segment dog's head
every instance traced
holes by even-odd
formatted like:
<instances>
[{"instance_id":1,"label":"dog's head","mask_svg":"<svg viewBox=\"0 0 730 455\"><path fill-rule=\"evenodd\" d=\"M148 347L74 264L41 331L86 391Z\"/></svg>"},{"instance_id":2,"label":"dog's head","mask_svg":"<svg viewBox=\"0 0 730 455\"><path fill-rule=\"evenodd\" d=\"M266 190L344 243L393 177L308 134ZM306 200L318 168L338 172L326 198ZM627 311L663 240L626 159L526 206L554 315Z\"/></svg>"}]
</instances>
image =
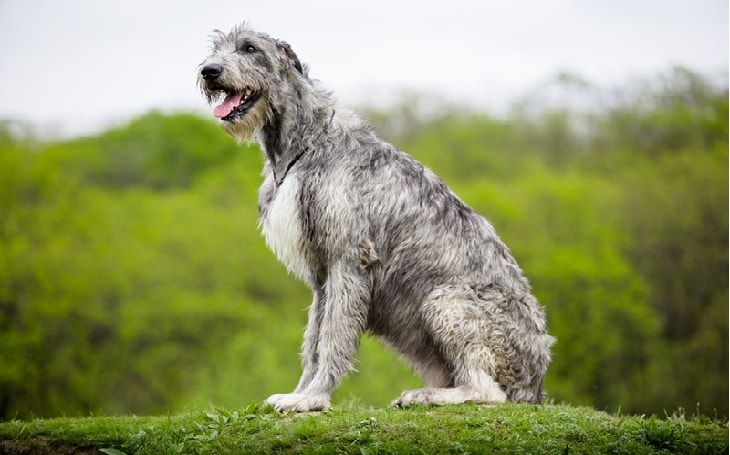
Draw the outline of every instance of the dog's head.
<instances>
[{"instance_id":1,"label":"dog's head","mask_svg":"<svg viewBox=\"0 0 730 455\"><path fill-rule=\"evenodd\" d=\"M265 34L253 31L243 24L233 28L231 32L225 33L218 30L214 32L210 53L198 68L198 85L209 104L216 104L213 113L226 131L240 142L251 142L259 130L271 120L300 78L306 78L306 68L303 68L296 55L287 43L272 38Z\"/></svg>"}]
</instances>

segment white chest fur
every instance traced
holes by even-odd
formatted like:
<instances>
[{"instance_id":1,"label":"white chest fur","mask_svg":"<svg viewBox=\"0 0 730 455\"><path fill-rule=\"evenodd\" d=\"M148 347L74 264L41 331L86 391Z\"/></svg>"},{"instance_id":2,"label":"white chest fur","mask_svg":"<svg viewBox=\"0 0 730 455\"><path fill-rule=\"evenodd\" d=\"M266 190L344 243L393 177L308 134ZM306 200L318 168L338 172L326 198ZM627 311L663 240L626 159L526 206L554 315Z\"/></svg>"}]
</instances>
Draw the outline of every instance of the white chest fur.
<instances>
[{"instance_id":1,"label":"white chest fur","mask_svg":"<svg viewBox=\"0 0 730 455\"><path fill-rule=\"evenodd\" d=\"M261 225L267 244L277 257L287 268L289 272L306 282L310 279L310 271L305 252L305 245L299 201L299 182L293 175L284 180L277 189L273 199L270 203L262 220Z\"/></svg>"}]
</instances>

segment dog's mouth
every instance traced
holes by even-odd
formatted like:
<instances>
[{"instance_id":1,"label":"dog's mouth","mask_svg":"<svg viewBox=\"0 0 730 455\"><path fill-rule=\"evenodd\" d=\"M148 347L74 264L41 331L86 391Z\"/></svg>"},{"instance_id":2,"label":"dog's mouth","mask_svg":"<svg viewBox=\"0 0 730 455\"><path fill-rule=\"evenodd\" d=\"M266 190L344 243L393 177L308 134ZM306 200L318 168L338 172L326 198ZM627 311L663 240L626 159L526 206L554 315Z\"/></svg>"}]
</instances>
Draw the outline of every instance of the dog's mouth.
<instances>
[{"instance_id":1,"label":"dog's mouth","mask_svg":"<svg viewBox=\"0 0 730 455\"><path fill-rule=\"evenodd\" d=\"M248 88L241 91L235 91L222 88L218 88L219 91L226 95L222 103L215 106L213 113L215 117L221 120L231 122L245 115L247 111L251 109L260 97L260 93Z\"/></svg>"}]
</instances>

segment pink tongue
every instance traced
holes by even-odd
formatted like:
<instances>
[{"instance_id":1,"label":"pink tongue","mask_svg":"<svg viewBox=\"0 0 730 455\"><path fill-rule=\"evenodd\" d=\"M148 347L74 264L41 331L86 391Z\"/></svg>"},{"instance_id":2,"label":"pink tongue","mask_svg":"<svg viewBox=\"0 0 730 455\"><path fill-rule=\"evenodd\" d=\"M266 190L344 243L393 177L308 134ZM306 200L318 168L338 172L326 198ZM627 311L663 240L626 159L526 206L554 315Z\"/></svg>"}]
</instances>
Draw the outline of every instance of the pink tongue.
<instances>
[{"instance_id":1,"label":"pink tongue","mask_svg":"<svg viewBox=\"0 0 730 455\"><path fill-rule=\"evenodd\" d=\"M220 119L230 114L234 108L240 104L243 94L244 93L237 93L233 94L227 95L223 102L215 107L213 113L215 117Z\"/></svg>"}]
</instances>

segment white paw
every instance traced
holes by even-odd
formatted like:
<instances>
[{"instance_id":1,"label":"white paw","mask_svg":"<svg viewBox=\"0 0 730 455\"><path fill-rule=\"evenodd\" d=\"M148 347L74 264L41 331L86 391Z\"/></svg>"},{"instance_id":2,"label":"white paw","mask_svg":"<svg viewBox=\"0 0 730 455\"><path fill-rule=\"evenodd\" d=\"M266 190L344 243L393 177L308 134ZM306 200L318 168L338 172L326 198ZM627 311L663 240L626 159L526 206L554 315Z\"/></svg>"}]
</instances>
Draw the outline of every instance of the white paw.
<instances>
[{"instance_id":1,"label":"white paw","mask_svg":"<svg viewBox=\"0 0 730 455\"><path fill-rule=\"evenodd\" d=\"M295 393L289 394L275 394L266 399L266 403L272 405L277 412L300 412L319 411L329 409L330 405L329 396L325 394L312 395Z\"/></svg>"},{"instance_id":2,"label":"white paw","mask_svg":"<svg viewBox=\"0 0 730 455\"><path fill-rule=\"evenodd\" d=\"M434 402L434 397L432 391L429 389L418 389L405 391L395 400L391 402L391 406L404 407L408 407L414 405L424 405L439 404Z\"/></svg>"},{"instance_id":3,"label":"white paw","mask_svg":"<svg viewBox=\"0 0 730 455\"><path fill-rule=\"evenodd\" d=\"M406 407L414 405L437 405L458 404L467 402L486 403L498 403L506 401L506 394L498 387L479 392L467 387L459 387L455 388L427 388L411 390L403 392L400 397L391 403L393 406L402 407Z\"/></svg>"}]
</instances>

